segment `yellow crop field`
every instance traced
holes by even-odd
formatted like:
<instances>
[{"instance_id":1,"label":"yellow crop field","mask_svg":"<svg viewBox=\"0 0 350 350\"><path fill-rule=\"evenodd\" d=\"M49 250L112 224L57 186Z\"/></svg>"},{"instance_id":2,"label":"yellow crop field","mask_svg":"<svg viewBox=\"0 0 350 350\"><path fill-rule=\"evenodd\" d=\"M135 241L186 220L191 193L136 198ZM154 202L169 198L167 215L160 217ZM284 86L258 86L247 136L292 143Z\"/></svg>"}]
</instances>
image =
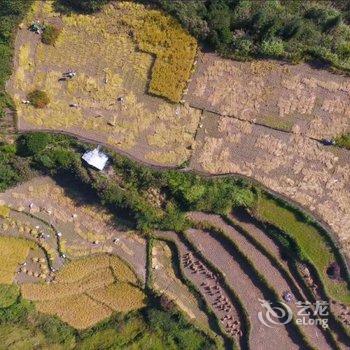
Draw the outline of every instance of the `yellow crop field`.
<instances>
[{"instance_id":1,"label":"yellow crop field","mask_svg":"<svg viewBox=\"0 0 350 350\"><path fill-rule=\"evenodd\" d=\"M79 295L84 293L90 290L92 290L106 286L114 282L115 280L112 273L109 269L101 269L96 271L92 274L79 281L71 283L38 284L24 284L21 289L23 297L33 301L39 301L54 300L58 298L64 298Z\"/></svg>"},{"instance_id":2,"label":"yellow crop field","mask_svg":"<svg viewBox=\"0 0 350 350\"><path fill-rule=\"evenodd\" d=\"M34 249L36 247L35 243L24 239L20 239L11 237L0 237L0 283L7 284L12 284L15 273L17 268L19 264L23 263L26 259L28 255L30 249Z\"/></svg>"},{"instance_id":3,"label":"yellow crop field","mask_svg":"<svg viewBox=\"0 0 350 350\"><path fill-rule=\"evenodd\" d=\"M122 260L115 256L111 256L110 261L110 265L115 275L117 280L121 282L128 282L132 283L137 284L138 280L135 274L129 266L122 261Z\"/></svg>"},{"instance_id":4,"label":"yellow crop field","mask_svg":"<svg viewBox=\"0 0 350 350\"><path fill-rule=\"evenodd\" d=\"M83 295L76 296L48 301L37 302L36 306L39 311L46 314L55 315L72 326L77 329L85 329L94 325L106 318L112 315L113 310L94 300L88 296L83 294Z\"/></svg>"},{"instance_id":5,"label":"yellow crop field","mask_svg":"<svg viewBox=\"0 0 350 350\"><path fill-rule=\"evenodd\" d=\"M123 20L131 26L135 31L135 37L139 48L143 51L155 55L156 59L153 67L151 81L149 87L149 92L165 97L174 102L179 102L190 77L196 54L197 48L197 43L195 39L186 32L176 20L157 10L153 10L146 8L142 5L127 2L119 5L123 11Z\"/></svg>"},{"instance_id":6,"label":"yellow crop field","mask_svg":"<svg viewBox=\"0 0 350 350\"><path fill-rule=\"evenodd\" d=\"M62 282L69 283L76 282L95 272L98 269L104 269L109 267L109 261L110 257L107 255L98 255L96 256L86 257L72 261L68 264L63 267L59 272L56 278L57 282Z\"/></svg>"},{"instance_id":7,"label":"yellow crop field","mask_svg":"<svg viewBox=\"0 0 350 350\"><path fill-rule=\"evenodd\" d=\"M133 286L128 283L124 283L118 282L119 283L112 284L106 288L102 288L91 291L86 294L90 295L90 296L101 301L108 306L114 310L120 312L127 312L144 307L145 305L145 294L138 288Z\"/></svg>"},{"instance_id":8,"label":"yellow crop field","mask_svg":"<svg viewBox=\"0 0 350 350\"><path fill-rule=\"evenodd\" d=\"M29 300L34 301L39 311L52 315L56 315L72 326L78 329L83 329L91 326L108 317L115 311L122 312L126 312L141 308L145 305L145 295L143 291L135 285L138 281L134 273L127 264L117 257L104 254L74 260L62 268L56 275L55 283L48 284L38 283L23 284L21 287L22 296Z\"/></svg>"}]
</instances>

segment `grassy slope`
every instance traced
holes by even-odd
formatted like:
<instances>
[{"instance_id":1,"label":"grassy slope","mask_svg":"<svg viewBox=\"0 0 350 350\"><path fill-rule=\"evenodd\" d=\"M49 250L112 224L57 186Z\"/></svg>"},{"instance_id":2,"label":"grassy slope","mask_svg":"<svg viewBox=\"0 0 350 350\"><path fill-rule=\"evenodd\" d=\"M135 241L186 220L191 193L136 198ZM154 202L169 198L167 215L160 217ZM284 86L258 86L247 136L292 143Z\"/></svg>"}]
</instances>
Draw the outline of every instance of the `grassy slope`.
<instances>
[{"instance_id":1,"label":"grassy slope","mask_svg":"<svg viewBox=\"0 0 350 350\"><path fill-rule=\"evenodd\" d=\"M335 255L332 249L326 242L323 235L312 225L303 220L298 219L292 211L277 204L275 200L263 196L258 202L257 209L258 215L261 219L274 225L294 238L299 246L303 255L315 266L320 276L329 295L334 299L350 304L350 297L346 282L333 281L327 276L326 271L330 263L337 260Z\"/></svg>"}]
</instances>

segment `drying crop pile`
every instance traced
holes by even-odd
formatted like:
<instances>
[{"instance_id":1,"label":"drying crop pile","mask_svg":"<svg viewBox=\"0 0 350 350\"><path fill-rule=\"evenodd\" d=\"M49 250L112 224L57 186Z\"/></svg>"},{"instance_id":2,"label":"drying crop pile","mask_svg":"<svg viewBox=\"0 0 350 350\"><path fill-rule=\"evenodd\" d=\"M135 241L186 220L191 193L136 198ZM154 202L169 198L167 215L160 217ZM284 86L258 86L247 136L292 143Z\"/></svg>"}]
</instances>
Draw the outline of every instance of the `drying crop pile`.
<instances>
[{"instance_id":1,"label":"drying crop pile","mask_svg":"<svg viewBox=\"0 0 350 350\"><path fill-rule=\"evenodd\" d=\"M145 294L136 286L137 280L135 275L129 267L118 258L114 256L105 255L101 255L73 261L65 266L56 276L55 283L47 284L25 284L20 287L24 298L34 301L38 310L44 313L57 316L72 326L77 329L84 329L90 327L108 317L112 315L114 311L123 312L127 312L144 307Z\"/></svg>"}]
</instances>

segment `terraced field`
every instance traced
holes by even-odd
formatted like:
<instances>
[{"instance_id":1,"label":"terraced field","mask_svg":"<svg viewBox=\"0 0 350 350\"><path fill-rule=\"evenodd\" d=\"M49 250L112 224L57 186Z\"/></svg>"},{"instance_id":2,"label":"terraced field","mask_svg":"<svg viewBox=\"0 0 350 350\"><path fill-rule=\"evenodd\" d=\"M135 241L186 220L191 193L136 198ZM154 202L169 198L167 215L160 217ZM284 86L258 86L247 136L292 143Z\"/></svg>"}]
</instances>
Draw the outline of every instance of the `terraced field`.
<instances>
[{"instance_id":1,"label":"terraced field","mask_svg":"<svg viewBox=\"0 0 350 350\"><path fill-rule=\"evenodd\" d=\"M129 1L111 2L95 14L57 13L53 1L36 1L20 25L14 43L14 70L7 87L16 107L0 123L0 128L9 129L3 139L11 144L0 144L0 182L10 167L19 173L21 165L32 171L12 183L29 180L0 193L0 318L5 324L0 326L0 341L3 334L23 336L24 346L16 346L22 340L15 338L13 349L49 348L41 345L43 336L29 340L32 329L19 330L8 322L21 316L16 307L26 307L33 322L45 316L39 331L57 338L74 331L74 341L59 340L64 349L227 349L257 350L294 349L350 349L350 279L348 265L350 254L350 183L349 150L324 145L325 140L349 132L349 78L303 65L292 66L272 61L236 62L197 51L197 43L175 20L159 10ZM153 167L144 166L104 149L109 158L108 166L101 173L81 161L81 154L92 147L84 141L98 142ZM27 28L32 22L56 26L59 34L54 45L45 44L40 36ZM46 106L37 109L29 96L36 89L43 90L49 99ZM13 139L12 117L18 119L18 130L24 133L41 130L46 133ZM46 137L48 131L76 135L82 142L63 137ZM209 176L230 175L219 179L206 178L198 173ZM75 347L77 339L86 346ZM6 337L6 346L11 349L11 341ZM15 160L23 162L14 167Z\"/></svg>"},{"instance_id":2,"label":"terraced field","mask_svg":"<svg viewBox=\"0 0 350 350\"><path fill-rule=\"evenodd\" d=\"M250 241L231 226L227 224L218 216L201 213L191 213L189 216L191 220L202 225L208 225L212 227L214 236L215 234L224 236L219 238L228 237L229 240L225 248L229 249L230 240L234 246L235 245L242 255L244 255L247 259L264 278L268 286L271 286L278 296L282 296L284 291L292 290L296 300L305 301L297 285L289 278L289 274L282 268L276 264L276 261L267 256L256 248ZM305 327L303 330L313 346L319 349L327 349L328 344L321 326L317 327L309 326L311 327ZM297 314L298 308L296 304L291 303L290 306L294 314Z\"/></svg>"},{"instance_id":3,"label":"terraced field","mask_svg":"<svg viewBox=\"0 0 350 350\"><path fill-rule=\"evenodd\" d=\"M191 247L184 243L175 232L156 232L155 235L158 238L174 242L181 258L181 270L186 279L192 283L205 301L208 309L214 314L220 329L224 336L235 339L236 343L246 345L248 334L243 334L242 327L247 327L245 318L238 311L240 307L232 296L230 291L225 283L219 280L219 276L216 275L212 268L205 263L196 253Z\"/></svg>"},{"instance_id":4,"label":"terraced field","mask_svg":"<svg viewBox=\"0 0 350 350\"><path fill-rule=\"evenodd\" d=\"M244 349L274 349L281 344L287 349L309 348L326 349L338 347L344 349L349 345L346 317L341 305L345 305L335 296L329 299L319 276L314 275L313 260L303 261L278 240L267 224L241 210L235 209L225 217L201 212L187 212L192 228L182 233L167 231L156 231L151 235L156 239L153 247L152 264L147 267L146 238L136 231L126 231L121 224L117 225L106 209L95 204L83 191L75 193L47 177L39 177L0 194L1 212L0 223L4 234L12 239L26 239L34 247L17 262L13 269L13 281L20 285L23 297L33 301L41 312L56 315L76 328L86 328L111 316L115 310L126 312L142 306L142 300L126 302L128 295L142 294L140 287L145 286L146 274L151 273L152 289L178 306L188 319L213 338L217 333L216 347L230 348L235 344ZM261 303L265 299L277 303L282 301L285 291L292 293L292 301L287 303L293 315L292 321L285 325L281 323L275 327L266 327L258 316L264 309ZM316 323L306 326L296 325L299 308L296 302L324 300L332 301L328 321L329 328L323 330L321 317L313 316L316 307L311 307L304 318L308 323L312 318ZM127 264L122 271L135 271L137 277L123 277L124 272L115 276L109 269L111 258L98 259L98 253L121 257ZM75 315L83 315L83 304L100 317L75 316L66 310L73 310ZM51 300L59 292L60 300ZM297 245L303 246L303 241L296 241ZM328 280L330 284L344 283ZM306 265L310 274L305 277Z\"/></svg>"}]
</instances>

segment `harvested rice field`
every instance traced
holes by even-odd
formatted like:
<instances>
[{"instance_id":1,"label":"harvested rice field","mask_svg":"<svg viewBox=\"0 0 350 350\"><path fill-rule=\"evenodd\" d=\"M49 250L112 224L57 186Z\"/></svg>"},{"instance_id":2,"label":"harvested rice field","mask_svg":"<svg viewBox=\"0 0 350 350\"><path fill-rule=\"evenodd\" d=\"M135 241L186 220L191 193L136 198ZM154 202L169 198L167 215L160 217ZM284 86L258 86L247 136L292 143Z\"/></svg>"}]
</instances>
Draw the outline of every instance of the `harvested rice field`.
<instances>
[{"instance_id":1,"label":"harvested rice field","mask_svg":"<svg viewBox=\"0 0 350 350\"><path fill-rule=\"evenodd\" d=\"M345 254L350 258L350 200L348 194L350 187L350 155L347 150L330 148L321 145L317 142L302 135L285 133L229 117L221 117L211 114L206 114L203 119L203 127L198 132L194 154L191 160L191 167L210 174L236 174L248 177L257 181L271 190L292 200L314 214L329 226L335 234Z\"/></svg>"},{"instance_id":2,"label":"harvested rice field","mask_svg":"<svg viewBox=\"0 0 350 350\"><path fill-rule=\"evenodd\" d=\"M18 118L18 129L22 131L29 130L52 130L60 132L68 132L83 138L106 144L140 159L154 164L179 165L188 159L201 113L185 104L176 105L146 93L149 85L150 92L176 101L180 99L192 69L196 50L196 42L177 23L160 12L127 2L120 2L104 7L102 11L95 15L60 15L52 10L51 1L43 2L37 1L32 11L23 22L17 36L15 44L16 51L14 72L6 88L15 101ZM26 29L34 19L44 23L54 24L62 29L54 46L42 44L38 35ZM51 101L45 108L39 109L21 102L27 100L27 95L34 89L44 90ZM74 78L63 77L63 73L71 70L77 73ZM167 28L164 32L161 28Z\"/></svg>"},{"instance_id":3,"label":"harvested rice field","mask_svg":"<svg viewBox=\"0 0 350 350\"><path fill-rule=\"evenodd\" d=\"M204 256L224 273L231 288L233 288L244 305L248 312L251 326L250 345L253 349L258 348L268 348L275 349L281 347L285 349L298 349L299 347L285 327L271 328L267 328L258 320L258 311L261 307L259 301L265 299L263 292L257 286L255 281L251 279L237 261L233 259L231 255L222 247L220 243L211 237L207 232L191 229L186 234L190 241L201 251Z\"/></svg>"},{"instance_id":4,"label":"harvested rice field","mask_svg":"<svg viewBox=\"0 0 350 350\"><path fill-rule=\"evenodd\" d=\"M318 139L335 137L350 131L350 83L347 77L330 73L324 70L313 68L307 64L297 65L290 65L274 61L265 61L239 62L219 58L213 54L202 54L198 60L197 68L190 85L186 100L192 106L223 115L266 125L275 128Z\"/></svg>"},{"instance_id":5,"label":"harvested rice field","mask_svg":"<svg viewBox=\"0 0 350 350\"><path fill-rule=\"evenodd\" d=\"M185 278L191 283L205 302L207 310L207 315L209 318L209 311L213 322L217 324L215 331L225 337L234 340L235 344L244 347L248 341L247 321L244 315L239 312L239 307L236 299L234 299L227 287L223 282L219 280L217 275L213 269L201 259L198 256L188 245L184 243L180 236L174 232L168 231L167 232L159 231L155 233L155 237L159 239L171 242L175 245L180 257L180 270Z\"/></svg>"},{"instance_id":6,"label":"harvested rice field","mask_svg":"<svg viewBox=\"0 0 350 350\"><path fill-rule=\"evenodd\" d=\"M146 297L144 293L140 288L136 286L138 282L136 276L130 268L125 263L115 256L109 255L99 255L72 261L64 266L55 276L51 284L30 283L20 285L23 298L33 301L40 312L51 315L56 315L73 327L77 329L83 329L88 328L111 316L113 312L122 312L124 313L144 307Z\"/></svg>"},{"instance_id":7,"label":"harvested rice field","mask_svg":"<svg viewBox=\"0 0 350 350\"><path fill-rule=\"evenodd\" d=\"M275 260L256 248L249 238L244 235L235 228L225 222L220 216L207 214L199 212L189 213L189 218L197 224L208 225L219 232L213 232L213 236L219 239L222 238L220 232L234 245L245 256L264 278L269 286L271 286L278 295L282 296L285 290L290 290L294 294L294 298L298 300L304 300L306 299L302 294L300 287L295 282L289 278L288 272L280 266L276 266ZM303 330L310 343L314 345L316 349L327 349L329 345L321 326L310 326ZM295 315L298 313L298 305L295 303L290 303L289 305Z\"/></svg>"},{"instance_id":8,"label":"harvested rice field","mask_svg":"<svg viewBox=\"0 0 350 350\"><path fill-rule=\"evenodd\" d=\"M178 306L188 317L191 321L196 323L205 328L209 328L209 325L207 316L200 308L196 299L192 294L190 290L181 280L178 271L175 270L179 268L176 263L176 257L174 253L166 242L157 240L153 245L152 263L153 273L153 288L160 292L165 294L169 299L175 302Z\"/></svg>"},{"instance_id":9,"label":"harvested rice field","mask_svg":"<svg viewBox=\"0 0 350 350\"><path fill-rule=\"evenodd\" d=\"M5 234L16 235L20 234L25 237L34 239L48 252L55 269L59 269L63 262L62 255L73 259L99 253L105 253L116 254L128 262L136 272L139 279L144 283L145 279L146 253L146 241L136 232L125 230L124 226L116 223L112 215L103 208L92 201L87 194L78 191L73 193L71 187L63 187L48 177L37 177L30 181L0 194L0 202L14 209L8 219L0 219Z\"/></svg>"}]
</instances>

